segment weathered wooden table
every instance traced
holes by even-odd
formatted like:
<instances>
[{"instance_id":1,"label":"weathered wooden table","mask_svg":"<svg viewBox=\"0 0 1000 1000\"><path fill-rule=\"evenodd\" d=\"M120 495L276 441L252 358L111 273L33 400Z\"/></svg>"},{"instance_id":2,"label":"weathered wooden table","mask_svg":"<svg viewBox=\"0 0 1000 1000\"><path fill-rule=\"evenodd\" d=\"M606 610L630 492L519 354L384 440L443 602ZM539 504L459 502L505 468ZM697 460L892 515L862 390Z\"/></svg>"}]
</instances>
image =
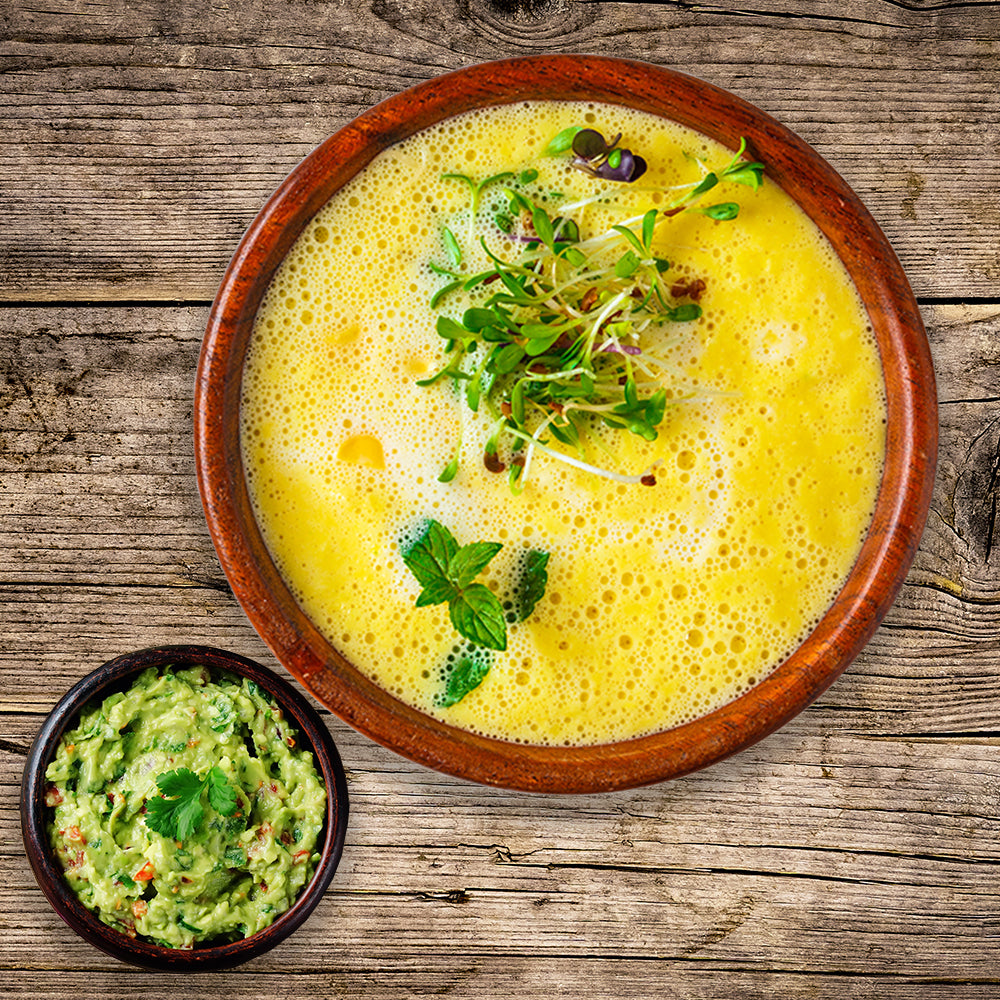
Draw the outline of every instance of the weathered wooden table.
<instances>
[{"instance_id":1,"label":"weathered wooden table","mask_svg":"<svg viewBox=\"0 0 1000 1000\"><path fill-rule=\"evenodd\" d=\"M6 1L0 8L0 220L0 545L0 993L6 996L459 997L900 998L1000 996L1000 759L1000 409L1000 4L941 0L725 0L704 4L452 0L128 2ZM395 757L326 715L351 777L352 815L342 867L321 906L297 934L265 957L230 973L188 978L142 973L102 956L61 924L37 889L21 849L17 799L24 755L45 714L74 680L119 652L159 642L208 642L276 665L234 602L214 556L196 491L191 444L191 383L208 306L240 234L287 171L322 139L362 110L408 85L478 60L547 51L582 51L638 58L686 71L737 93L774 115L818 148L859 192L895 246L919 297L936 359L943 441L933 508L919 555L895 608L864 653L829 692L785 729L728 762L674 782L629 793L566 799L509 793L454 781Z\"/></svg>"}]
</instances>

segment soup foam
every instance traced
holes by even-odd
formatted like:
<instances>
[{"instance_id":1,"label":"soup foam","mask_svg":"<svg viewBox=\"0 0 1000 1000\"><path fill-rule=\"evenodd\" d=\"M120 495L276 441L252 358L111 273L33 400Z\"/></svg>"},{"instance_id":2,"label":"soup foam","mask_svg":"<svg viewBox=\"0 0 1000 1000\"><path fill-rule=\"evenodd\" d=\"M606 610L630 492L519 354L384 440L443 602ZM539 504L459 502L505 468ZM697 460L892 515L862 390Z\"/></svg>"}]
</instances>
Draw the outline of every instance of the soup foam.
<instances>
[{"instance_id":1,"label":"soup foam","mask_svg":"<svg viewBox=\"0 0 1000 1000\"><path fill-rule=\"evenodd\" d=\"M448 359L434 323L440 311L456 318L483 293L453 296L433 311L427 300L445 282L427 264L448 262L444 228L462 238L465 274L490 266L477 245L480 235L506 260L522 253L490 222L505 203L501 182L485 188L476 220L469 215L469 187L441 175L459 171L477 179L530 166L539 176L522 189L552 213L573 214L585 236L670 203L678 189L731 160L732 151L695 132L640 112L602 104L531 102L476 111L444 122L382 153L316 215L279 268L260 308L244 370L241 435L247 481L261 531L282 575L309 618L353 664L401 700L457 726L507 740L543 744L598 744L660 731L705 714L750 688L798 646L828 607L850 570L871 519L884 453L885 399L877 348L856 290L824 236L775 184L756 190L730 185L719 197L740 202L739 217L724 223L687 211L658 225L654 248L672 262L667 279L704 279L700 319L671 325L660 341L669 404L655 442L603 426L594 429L587 456L594 464L631 474L657 463L655 487L609 481L536 452L519 496L481 462L492 421L470 410L452 383L416 384ZM505 545L481 578L503 598L529 550L550 552L547 592L527 622L510 626L508 649L492 655L485 681L453 707L439 704L458 640L444 606L415 608L419 588L401 553L431 517L449 527L460 543L495 540ZM615 133L649 162L649 172L633 186L596 180L541 152L554 134L573 124ZM437 479L459 447L460 471L448 484ZM600 193L612 200L567 209Z\"/></svg>"}]
</instances>

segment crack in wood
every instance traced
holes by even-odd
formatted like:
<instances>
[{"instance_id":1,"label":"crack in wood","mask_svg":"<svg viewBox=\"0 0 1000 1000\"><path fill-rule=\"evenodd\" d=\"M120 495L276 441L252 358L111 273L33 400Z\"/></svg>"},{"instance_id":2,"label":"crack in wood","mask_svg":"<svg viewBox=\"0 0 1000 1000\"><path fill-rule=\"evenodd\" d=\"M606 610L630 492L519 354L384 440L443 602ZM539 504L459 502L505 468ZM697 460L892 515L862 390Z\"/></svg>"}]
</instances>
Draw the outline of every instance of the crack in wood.
<instances>
[{"instance_id":1,"label":"crack in wood","mask_svg":"<svg viewBox=\"0 0 1000 1000\"><path fill-rule=\"evenodd\" d=\"M452 891L431 893L421 892L413 894L413 898L421 901L432 902L444 902L455 905L463 904L471 901L471 898L467 890L462 889L450 890Z\"/></svg>"},{"instance_id":2,"label":"crack in wood","mask_svg":"<svg viewBox=\"0 0 1000 1000\"><path fill-rule=\"evenodd\" d=\"M929 581L908 580L906 585L943 594L955 598L964 604L981 607L988 607L1000 605L1000 594L984 596L966 594L964 587L951 581L952 586L943 585L937 581Z\"/></svg>"},{"instance_id":3,"label":"crack in wood","mask_svg":"<svg viewBox=\"0 0 1000 1000\"><path fill-rule=\"evenodd\" d=\"M744 924L754 909L755 901L751 895L743 895L734 907L724 912L721 918L701 939L682 949L678 954L677 958L685 958L697 953L722 941Z\"/></svg>"},{"instance_id":4,"label":"crack in wood","mask_svg":"<svg viewBox=\"0 0 1000 1000\"><path fill-rule=\"evenodd\" d=\"M26 757L31 743L22 744L2 738L0 738L0 751L7 752L19 756Z\"/></svg>"},{"instance_id":5,"label":"crack in wood","mask_svg":"<svg viewBox=\"0 0 1000 1000\"><path fill-rule=\"evenodd\" d=\"M841 25L846 23L863 25L882 28L901 29L901 25L864 18L854 18L841 15L830 15L813 13L805 14L795 11L762 10L750 8L727 8L684 0L618 0L575 0L584 3L633 4L637 5L671 7L694 14L706 14L719 17L735 17L790 20L800 23L805 27L805 22L829 22Z\"/></svg>"}]
</instances>

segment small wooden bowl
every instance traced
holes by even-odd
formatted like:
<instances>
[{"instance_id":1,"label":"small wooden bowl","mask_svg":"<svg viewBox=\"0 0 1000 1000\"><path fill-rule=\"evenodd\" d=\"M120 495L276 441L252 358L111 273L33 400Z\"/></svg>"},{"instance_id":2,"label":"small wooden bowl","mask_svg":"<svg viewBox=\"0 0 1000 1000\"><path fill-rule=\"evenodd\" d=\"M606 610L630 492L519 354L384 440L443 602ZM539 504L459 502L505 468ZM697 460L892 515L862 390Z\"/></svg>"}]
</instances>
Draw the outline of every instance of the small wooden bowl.
<instances>
[{"instance_id":1,"label":"small wooden bowl","mask_svg":"<svg viewBox=\"0 0 1000 1000\"><path fill-rule=\"evenodd\" d=\"M808 145L769 116L729 93L685 75L641 63L561 54L482 64L428 81L378 105L327 140L291 173L248 229L224 277L209 320L198 369L195 399L195 443L199 483L209 527L223 568L248 617L282 663L323 703L358 730L405 756L451 774L494 785L544 792L586 792L640 786L693 771L739 751L781 726L817 697L862 649L893 602L914 555L930 504L937 449L936 394L930 353L916 302L891 247L864 206L834 170ZM315 212L379 152L422 129L451 116L481 107L532 99L591 100L626 105L687 125L735 149L743 135L754 157L766 162L768 178L782 187L825 233L847 268L867 308L881 354L888 405L886 462L873 520L858 559L836 600L800 647L752 690L708 715L662 733L612 744L569 748L520 745L474 735L431 718L401 703L362 675L307 620L277 572L254 520L244 478L238 428L242 369L255 314L276 268Z\"/></svg>"},{"instance_id":2,"label":"small wooden bowl","mask_svg":"<svg viewBox=\"0 0 1000 1000\"><path fill-rule=\"evenodd\" d=\"M148 969L187 972L230 968L265 953L297 929L315 908L334 875L342 852L348 817L346 777L330 733L314 709L286 682L256 662L223 650L199 646L166 646L127 653L107 663L77 683L53 709L29 750L22 781L21 812L23 844L39 885L58 915L84 939L119 960ZM82 904L64 877L63 870L50 845L48 827L53 810L45 805L46 769L54 757L63 733L77 723L81 709L115 691L128 688L144 669L170 665L186 666L201 665L251 679L270 694L294 724L303 743L311 752L328 791L325 827L319 840L321 857L314 875L292 906L266 928L247 938L226 944L201 946L190 950L169 948L127 936L101 922L96 914Z\"/></svg>"}]
</instances>

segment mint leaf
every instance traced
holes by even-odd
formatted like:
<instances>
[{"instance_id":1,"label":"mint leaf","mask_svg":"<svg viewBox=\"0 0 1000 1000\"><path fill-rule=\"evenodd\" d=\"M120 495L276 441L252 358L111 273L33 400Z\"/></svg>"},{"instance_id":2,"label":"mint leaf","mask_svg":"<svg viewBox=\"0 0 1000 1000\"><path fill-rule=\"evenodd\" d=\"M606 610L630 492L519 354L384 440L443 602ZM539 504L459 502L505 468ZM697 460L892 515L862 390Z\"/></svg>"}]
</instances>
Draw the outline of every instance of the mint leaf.
<instances>
[{"instance_id":1,"label":"mint leaf","mask_svg":"<svg viewBox=\"0 0 1000 1000\"><path fill-rule=\"evenodd\" d=\"M470 692L479 686L488 674L490 667L489 661L485 658L463 657L455 666L449 674L445 693L440 698L438 702L442 707L449 707L459 702Z\"/></svg>"},{"instance_id":2,"label":"mint leaf","mask_svg":"<svg viewBox=\"0 0 1000 1000\"><path fill-rule=\"evenodd\" d=\"M526 620L544 595L548 580L547 565L551 554L540 550L532 550L527 555L518 584L516 596L516 609L519 622Z\"/></svg>"},{"instance_id":3,"label":"mint leaf","mask_svg":"<svg viewBox=\"0 0 1000 1000\"><path fill-rule=\"evenodd\" d=\"M457 594L457 589L449 579L443 578L429 582L417 597L415 607L431 606L449 601Z\"/></svg>"},{"instance_id":4,"label":"mint leaf","mask_svg":"<svg viewBox=\"0 0 1000 1000\"><path fill-rule=\"evenodd\" d=\"M213 766L206 776L209 803L220 815L229 816L234 814L237 808L238 800L235 790L229 782L224 772L217 766Z\"/></svg>"},{"instance_id":5,"label":"mint leaf","mask_svg":"<svg viewBox=\"0 0 1000 1000\"><path fill-rule=\"evenodd\" d=\"M437 521L431 519L425 532L407 551L403 552L403 561L425 589L439 587L442 581L449 581L448 566L452 557L458 550L458 545L453 535Z\"/></svg>"},{"instance_id":6,"label":"mint leaf","mask_svg":"<svg viewBox=\"0 0 1000 1000\"><path fill-rule=\"evenodd\" d=\"M502 548L502 543L488 542L476 542L464 546L455 553L449 561L448 570L448 576L455 586L460 589L468 586Z\"/></svg>"},{"instance_id":7,"label":"mint leaf","mask_svg":"<svg viewBox=\"0 0 1000 1000\"><path fill-rule=\"evenodd\" d=\"M449 612L452 623L458 632L473 643L495 650L502 651L507 648L506 623L502 605L496 596L484 585L474 583L465 588L449 601Z\"/></svg>"},{"instance_id":8,"label":"mint leaf","mask_svg":"<svg viewBox=\"0 0 1000 1000\"><path fill-rule=\"evenodd\" d=\"M502 548L502 543L474 542L460 548L451 532L437 521L431 520L424 533L403 555L404 562L423 587L415 606L420 607L448 602L452 623L460 634L475 644L498 650L506 649L506 625L500 601L484 585L471 582Z\"/></svg>"}]
</instances>

